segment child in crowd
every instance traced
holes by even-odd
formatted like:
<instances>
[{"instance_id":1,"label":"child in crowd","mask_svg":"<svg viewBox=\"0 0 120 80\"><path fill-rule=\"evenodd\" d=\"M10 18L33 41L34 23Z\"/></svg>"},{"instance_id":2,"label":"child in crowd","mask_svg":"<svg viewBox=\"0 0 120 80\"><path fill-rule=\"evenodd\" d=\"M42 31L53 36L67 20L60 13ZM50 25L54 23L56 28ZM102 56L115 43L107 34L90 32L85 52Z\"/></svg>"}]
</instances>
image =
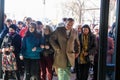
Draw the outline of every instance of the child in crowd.
<instances>
[{"instance_id":1,"label":"child in crowd","mask_svg":"<svg viewBox=\"0 0 120 80\"><path fill-rule=\"evenodd\" d=\"M10 45L6 46L5 48L2 48L2 54L3 52L2 57L2 67L4 74L4 80L7 80L16 78L16 72L17 68L15 54L14 56L13 50L14 50L13 46L8 46Z\"/></svg>"}]
</instances>

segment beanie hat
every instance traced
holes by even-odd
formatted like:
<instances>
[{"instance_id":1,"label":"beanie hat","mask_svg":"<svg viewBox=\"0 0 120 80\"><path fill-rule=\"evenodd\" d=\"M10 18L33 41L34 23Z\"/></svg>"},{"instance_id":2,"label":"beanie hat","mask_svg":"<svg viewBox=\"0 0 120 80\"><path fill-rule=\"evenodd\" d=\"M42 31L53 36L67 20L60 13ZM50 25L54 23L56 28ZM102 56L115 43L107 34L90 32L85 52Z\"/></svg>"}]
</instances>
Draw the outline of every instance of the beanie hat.
<instances>
[{"instance_id":1,"label":"beanie hat","mask_svg":"<svg viewBox=\"0 0 120 80\"><path fill-rule=\"evenodd\" d=\"M43 25L41 21L37 21L35 22L39 25Z\"/></svg>"},{"instance_id":2,"label":"beanie hat","mask_svg":"<svg viewBox=\"0 0 120 80\"><path fill-rule=\"evenodd\" d=\"M15 24L12 24L8 27L11 28L16 31L17 27Z\"/></svg>"},{"instance_id":3,"label":"beanie hat","mask_svg":"<svg viewBox=\"0 0 120 80\"><path fill-rule=\"evenodd\" d=\"M25 24L21 21L18 21L19 26L21 24Z\"/></svg>"}]
</instances>

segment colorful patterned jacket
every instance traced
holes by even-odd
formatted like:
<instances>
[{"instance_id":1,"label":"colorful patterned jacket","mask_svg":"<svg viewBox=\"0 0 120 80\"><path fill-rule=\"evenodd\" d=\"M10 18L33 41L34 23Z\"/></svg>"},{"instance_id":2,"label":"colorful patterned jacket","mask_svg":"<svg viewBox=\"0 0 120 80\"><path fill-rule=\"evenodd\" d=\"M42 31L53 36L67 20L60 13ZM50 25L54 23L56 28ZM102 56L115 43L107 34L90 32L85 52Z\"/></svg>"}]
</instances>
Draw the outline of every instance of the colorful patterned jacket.
<instances>
[{"instance_id":1,"label":"colorful patterned jacket","mask_svg":"<svg viewBox=\"0 0 120 80\"><path fill-rule=\"evenodd\" d=\"M2 56L2 67L3 71L12 71L17 69L16 60L14 53L11 52L9 55L7 55L3 53Z\"/></svg>"}]
</instances>

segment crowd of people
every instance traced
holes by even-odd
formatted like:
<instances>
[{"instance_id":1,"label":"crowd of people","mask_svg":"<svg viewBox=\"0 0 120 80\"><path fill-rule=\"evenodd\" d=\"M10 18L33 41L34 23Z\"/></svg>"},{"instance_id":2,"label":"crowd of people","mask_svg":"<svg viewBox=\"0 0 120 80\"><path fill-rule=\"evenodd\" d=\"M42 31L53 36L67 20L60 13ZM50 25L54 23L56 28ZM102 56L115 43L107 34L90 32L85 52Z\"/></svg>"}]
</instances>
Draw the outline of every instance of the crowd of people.
<instances>
[{"instance_id":1,"label":"crowd of people","mask_svg":"<svg viewBox=\"0 0 120 80\"><path fill-rule=\"evenodd\" d=\"M58 78L58 80L70 80L71 70L71 68L74 68L76 75L76 80L88 80L89 70L92 65L93 69L93 80L97 80L98 57L99 47L99 26L95 26L92 30L90 26L91 25L86 24L82 25L78 24L76 28L72 28L75 22L73 18L63 18L63 22L58 24L57 28L54 31L51 25L45 25L40 21L36 21L29 17L26 18L25 21L18 21L16 22L11 19L7 19L7 17L4 13L4 27L3 25L2 30L0 33L0 43L1 47L0 52L2 55L2 68L4 76L4 80L9 80L10 78L14 78L17 80L52 80L53 78L53 72L55 72ZM112 56L114 52L114 38L108 35L108 43L107 54L106 63L110 64L111 62L112 64ZM20 77L22 76L23 78Z\"/></svg>"}]
</instances>

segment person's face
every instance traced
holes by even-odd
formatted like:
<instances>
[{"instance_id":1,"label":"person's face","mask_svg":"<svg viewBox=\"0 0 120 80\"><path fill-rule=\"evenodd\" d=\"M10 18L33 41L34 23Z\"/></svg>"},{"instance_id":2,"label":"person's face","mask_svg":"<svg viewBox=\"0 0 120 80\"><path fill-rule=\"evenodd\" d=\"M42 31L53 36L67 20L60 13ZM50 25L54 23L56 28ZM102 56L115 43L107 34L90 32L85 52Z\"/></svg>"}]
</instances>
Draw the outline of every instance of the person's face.
<instances>
[{"instance_id":1,"label":"person's face","mask_svg":"<svg viewBox=\"0 0 120 80\"><path fill-rule=\"evenodd\" d=\"M41 32L43 27L43 25L37 25L37 32Z\"/></svg>"},{"instance_id":2,"label":"person's face","mask_svg":"<svg viewBox=\"0 0 120 80\"><path fill-rule=\"evenodd\" d=\"M71 30L73 27L74 21L67 21L66 26L67 29Z\"/></svg>"},{"instance_id":3,"label":"person's face","mask_svg":"<svg viewBox=\"0 0 120 80\"><path fill-rule=\"evenodd\" d=\"M44 34L46 34L46 35L50 33L49 29L47 28L44 29Z\"/></svg>"},{"instance_id":4,"label":"person's face","mask_svg":"<svg viewBox=\"0 0 120 80\"><path fill-rule=\"evenodd\" d=\"M8 27L13 23L11 22L6 22L7 26Z\"/></svg>"},{"instance_id":5,"label":"person's face","mask_svg":"<svg viewBox=\"0 0 120 80\"><path fill-rule=\"evenodd\" d=\"M34 27L30 25L29 28L29 30L32 34L35 30L35 28Z\"/></svg>"},{"instance_id":6,"label":"person's face","mask_svg":"<svg viewBox=\"0 0 120 80\"><path fill-rule=\"evenodd\" d=\"M13 24L16 24L16 20L13 20Z\"/></svg>"},{"instance_id":7,"label":"person's face","mask_svg":"<svg viewBox=\"0 0 120 80\"><path fill-rule=\"evenodd\" d=\"M9 33L14 33L16 31L14 29L10 28L9 29Z\"/></svg>"},{"instance_id":8,"label":"person's face","mask_svg":"<svg viewBox=\"0 0 120 80\"><path fill-rule=\"evenodd\" d=\"M23 26L23 24L18 24L18 28L21 29Z\"/></svg>"},{"instance_id":9,"label":"person's face","mask_svg":"<svg viewBox=\"0 0 120 80\"><path fill-rule=\"evenodd\" d=\"M31 19L26 21L26 25L28 25L33 21Z\"/></svg>"},{"instance_id":10,"label":"person's face","mask_svg":"<svg viewBox=\"0 0 120 80\"><path fill-rule=\"evenodd\" d=\"M99 34L99 29L95 29L94 35L95 33L96 35Z\"/></svg>"},{"instance_id":11,"label":"person's face","mask_svg":"<svg viewBox=\"0 0 120 80\"><path fill-rule=\"evenodd\" d=\"M81 27L78 27L78 31L80 34L81 30Z\"/></svg>"},{"instance_id":12,"label":"person's face","mask_svg":"<svg viewBox=\"0 0 120 80\"><path fill-rule=\"evenodd\" d=\"M83 34L87 35L89 33L89 29L87 28L83 28Z\"/></svg>"}]
</instances>

